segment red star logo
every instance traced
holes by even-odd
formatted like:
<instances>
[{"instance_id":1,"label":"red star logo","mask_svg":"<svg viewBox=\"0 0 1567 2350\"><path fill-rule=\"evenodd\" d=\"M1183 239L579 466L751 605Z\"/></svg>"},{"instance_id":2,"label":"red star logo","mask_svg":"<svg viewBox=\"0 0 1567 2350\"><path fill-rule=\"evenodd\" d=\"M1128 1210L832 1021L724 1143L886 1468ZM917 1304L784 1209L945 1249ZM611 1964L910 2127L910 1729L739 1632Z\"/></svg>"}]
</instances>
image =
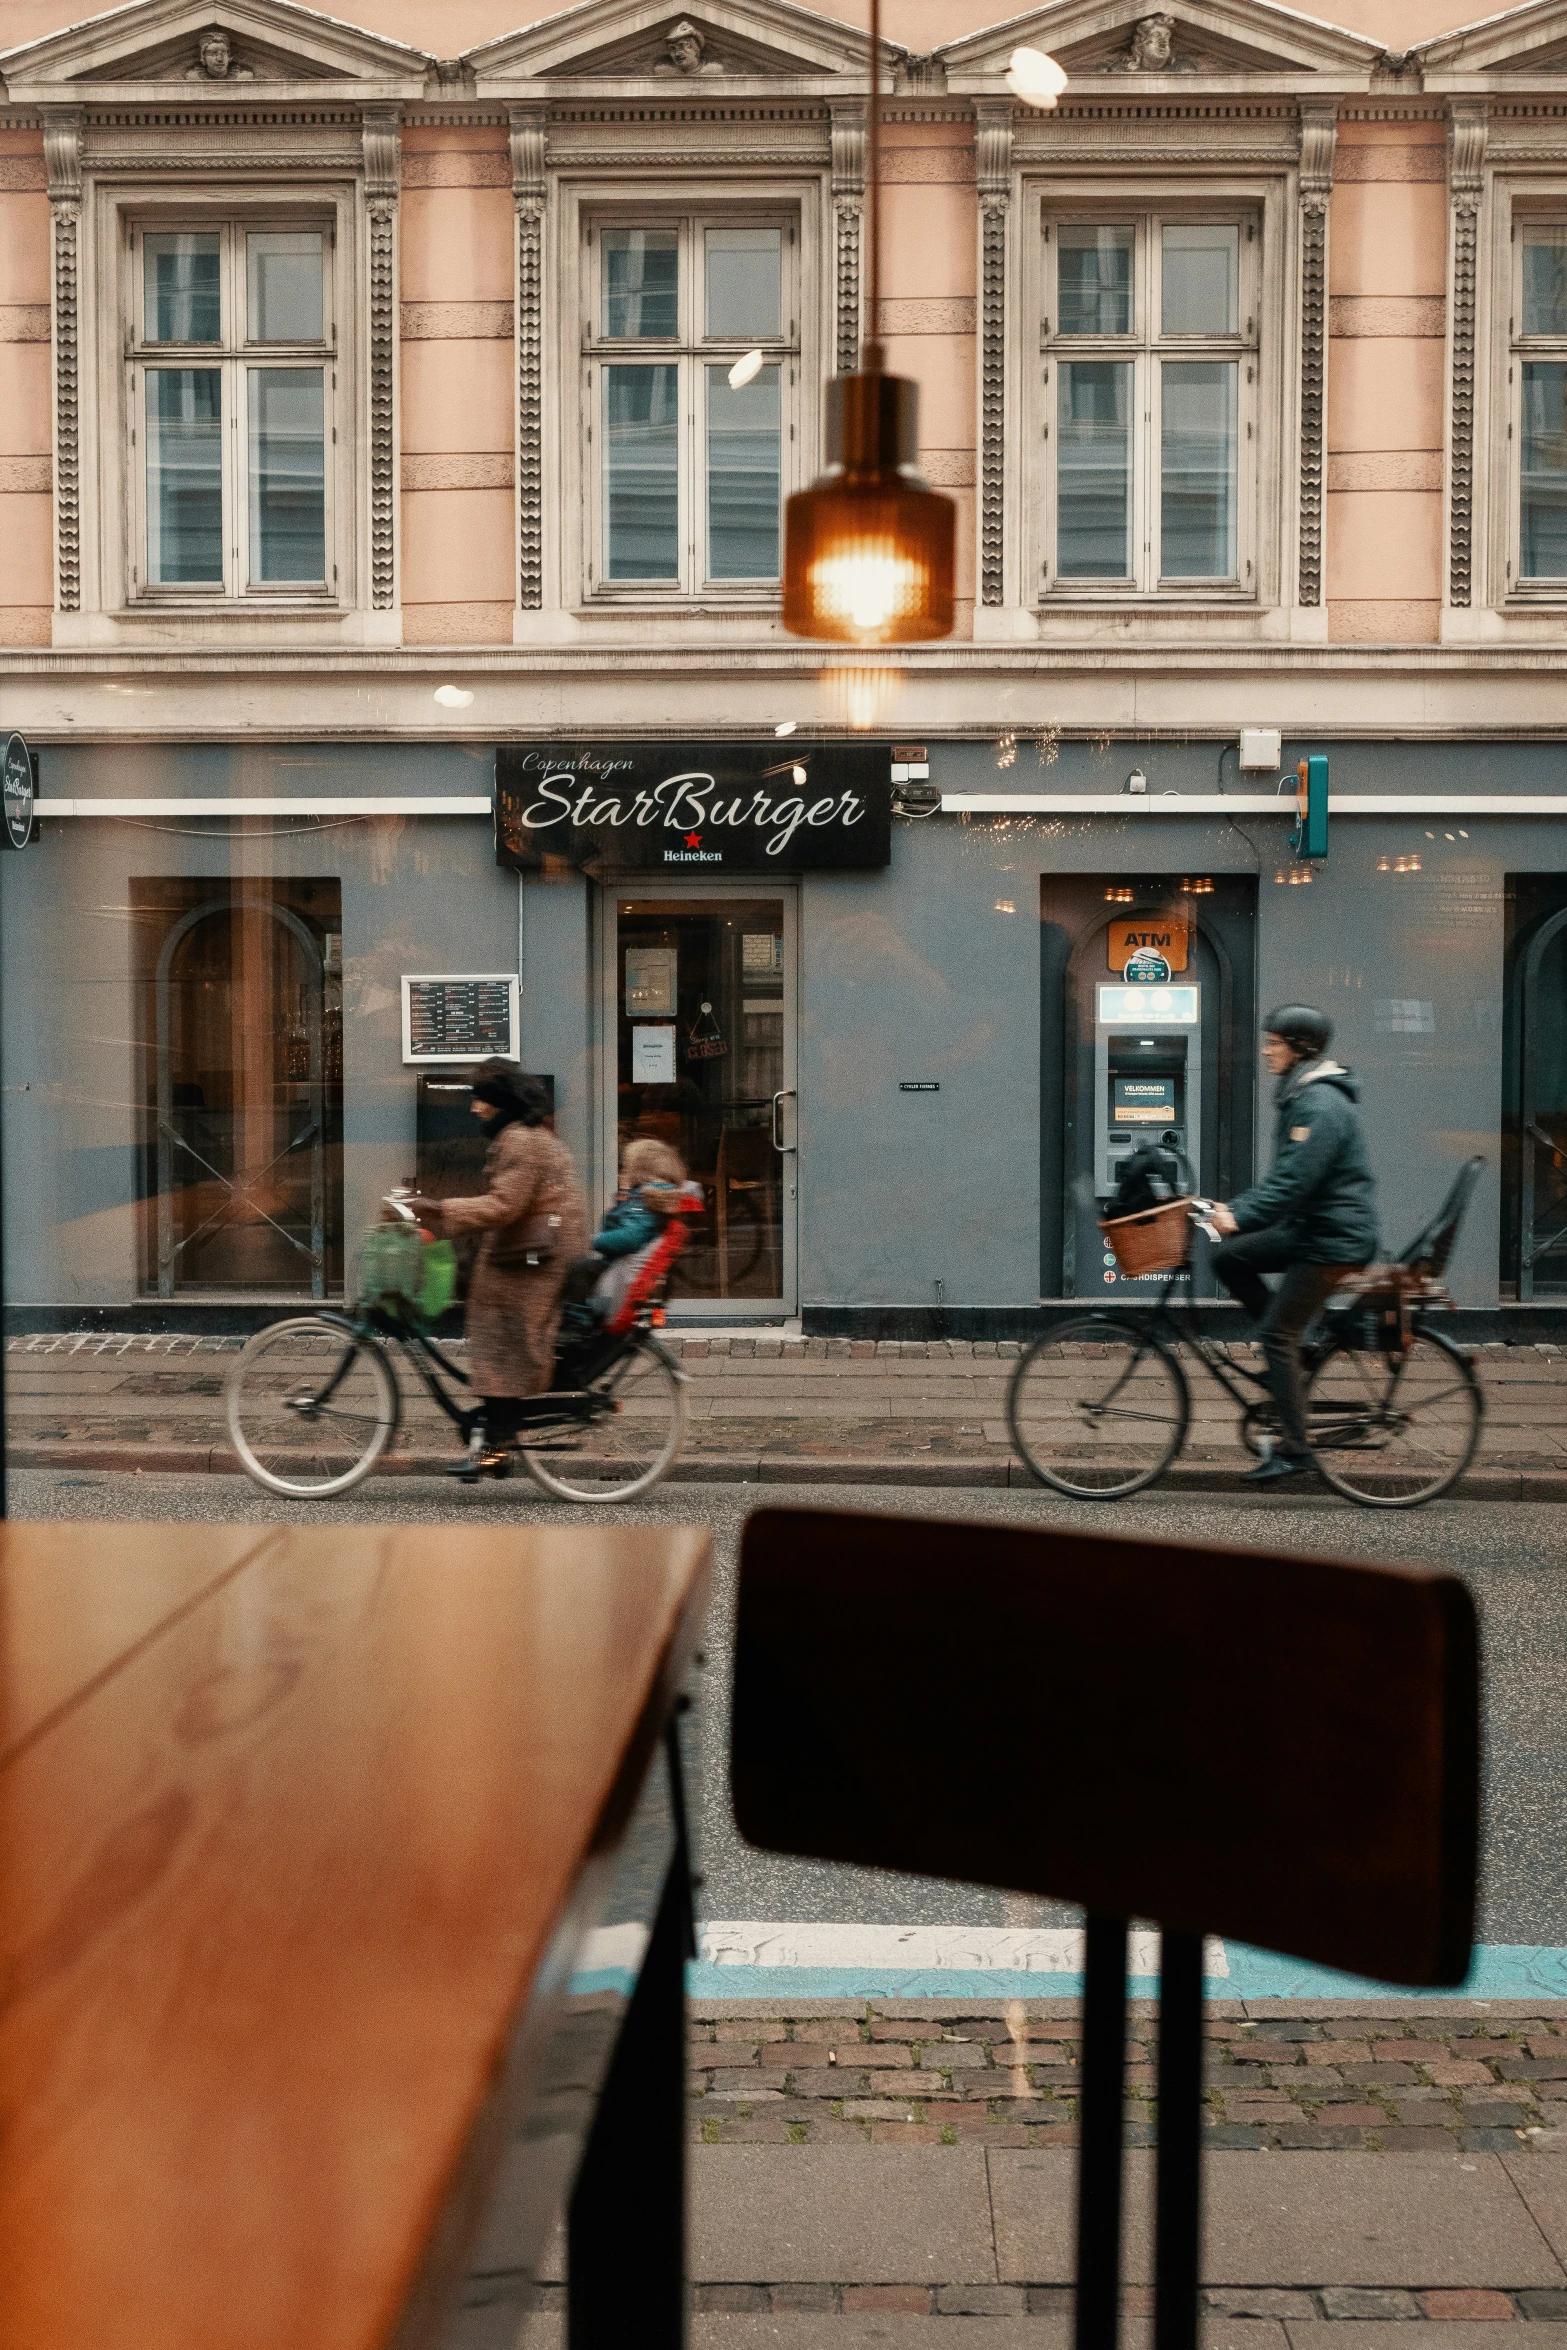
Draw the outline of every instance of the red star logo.
<instances>
[{"instance_id":1,"label":"red star logo","mask_svg":"<svg viewBox=\"0 0 1567 2350\"><path fill-rule=\"evenodd\" d=\"M686 835L684 845L689 849L701 849L701 834L693 832Z\"/></svg>"}]
</instances>

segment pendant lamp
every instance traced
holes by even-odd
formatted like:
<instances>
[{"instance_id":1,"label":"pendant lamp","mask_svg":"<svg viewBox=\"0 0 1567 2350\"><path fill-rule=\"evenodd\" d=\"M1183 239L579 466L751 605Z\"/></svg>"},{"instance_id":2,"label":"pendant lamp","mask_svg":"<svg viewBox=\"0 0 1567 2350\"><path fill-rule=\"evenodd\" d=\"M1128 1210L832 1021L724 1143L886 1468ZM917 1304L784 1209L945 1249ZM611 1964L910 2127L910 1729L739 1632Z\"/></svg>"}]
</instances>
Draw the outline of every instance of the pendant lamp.
<instances>
[{"instance_id":1,"label":"pendant lamp","mask_svg":"<svg viewBox=\"0 0 1567 2350\"><path fill-rule=\"evenodd\" d=\"M880 340L880 0L870 0L870 93L867 160L868 300L871 337L863 346L861 370L828 382L825 415L827 469L808 490L791 496L786 505L783 617L785 630L803 637L869 646L937 640L950 634L954 624L955 505L927 485L917 472L919 388L913 380L887 374ZM1039 59L1054 84L1048 94L1018 85L1018 61L1034 52L1014 55L1013 89L1030 104L1052 106L1066 78L1049 58Z\"/></svg>"},{"instance_id":2,"label":"pendant lamp","mask_svg":"<svg viewBox=\"0 0 1567 2350\"><path fill-rule=\"evenodd\" d=\"M867 175L868 306L871 337L863 347L860 371L828 382L825 414L826 470L809 489L790 497L786 506L783 618L787 631L805 637L867 646L925 641L949 635L954 623L955 505L927 486L915 469L918 441L918 384L886 373L878 333L880 313L880 0L871 0Z\"/></svg>"}]
</instances>

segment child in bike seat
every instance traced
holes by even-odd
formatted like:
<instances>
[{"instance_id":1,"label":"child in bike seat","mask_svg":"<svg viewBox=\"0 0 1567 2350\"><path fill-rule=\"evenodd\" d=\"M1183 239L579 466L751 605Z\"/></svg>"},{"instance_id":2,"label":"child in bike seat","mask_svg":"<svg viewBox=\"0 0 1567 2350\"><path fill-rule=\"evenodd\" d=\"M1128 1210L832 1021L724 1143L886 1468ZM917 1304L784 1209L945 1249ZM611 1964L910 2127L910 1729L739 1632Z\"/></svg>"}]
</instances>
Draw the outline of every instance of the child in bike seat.
<instances>
[{"instance_id":1,"label":"child in bike seat","mask_svg":"<svg viewBox=\"0 0 1567 2350\"><path fill-rule=\"evenodd\" d=\"M686 1171L677 1151L658 1139L645 1137L629 1143L621 1159L621 1189L589 1246L593 1253L609 1261L637 1253L660 1235L669 1216L683 1211Z\"/></svg>"},{"instance_id":2,"label":"child in bike seat","mask_svg":"<svg viewBox=\"0 0 1567 2350\"><path fill-rule=\"evenodd\" d=\"M573 1262L566 1281L567 1306L562 1331L568 1344L580 1346L607 1325L618 1326L641 1293L640 1283L661 1277L652 1260L669 1252L659 1250L673 1218L699 1212L703 1202L701 1185L690 1182L678 1153L665 1142L644 1136L627 1145L621 1161L621 1187L592 1242L590 1254Z\"/></svg>"}]
</instances>

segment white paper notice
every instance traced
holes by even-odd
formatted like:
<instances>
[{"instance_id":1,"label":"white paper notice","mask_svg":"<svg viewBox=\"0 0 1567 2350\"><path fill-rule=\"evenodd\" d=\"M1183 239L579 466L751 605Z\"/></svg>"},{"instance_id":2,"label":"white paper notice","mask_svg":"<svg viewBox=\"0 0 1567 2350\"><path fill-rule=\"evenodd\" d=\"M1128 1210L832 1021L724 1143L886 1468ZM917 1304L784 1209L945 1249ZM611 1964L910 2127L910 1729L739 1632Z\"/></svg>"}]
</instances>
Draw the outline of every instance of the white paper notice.
<instances>
[{"instance_id":1,"label":"white paper notice","mask_svg":"<svg viewBox=\"0 0 1567 2350\"><path fill-rule=\"evenodd\" d=\"M672 1025L635 1023L632 1028L632 1082L642 1084L674 1083L676 1079L676 1028Z\"/></svg>"}]
</instances>

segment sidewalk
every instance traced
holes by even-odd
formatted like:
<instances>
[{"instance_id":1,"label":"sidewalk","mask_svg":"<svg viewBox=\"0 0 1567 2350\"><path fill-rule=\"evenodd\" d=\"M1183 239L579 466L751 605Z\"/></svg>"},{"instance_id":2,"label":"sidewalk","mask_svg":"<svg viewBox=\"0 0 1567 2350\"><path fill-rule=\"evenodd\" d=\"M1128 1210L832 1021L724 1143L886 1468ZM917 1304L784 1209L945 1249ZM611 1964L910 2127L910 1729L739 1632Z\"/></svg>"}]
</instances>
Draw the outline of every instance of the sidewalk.
<instances>
[{"instance_id":1,"label":"sidewalk","mask_svg":"<svg viewBox=\"0 0 1567 2350\"><path fill-rule=\"evenodd\" d=\"M692 2007L693 2350L857 2350L874 2342L895 2350L1070 2350L1077 2005L1063 2000L982 2004L728 2001ZM1567 2350L1567 2007L1520 2009L1414 1998L1351 2013L1322 2004L1211 2005L1204 2336L1210 2350L1494 2350L1497 2323L1530 2324L1535 2350ZM1129 2026L1127 2350L1145 2350L1151 2300L1152 2020L1138 2003ZM528 2350L552 2350L561 2339L558 2247L521 2338Z\"/></svg>"},{"instance_id":2,"label":"sidewalk","mask_svg":"<svg viewBox=\"0 0 1567 2350\"><path fill-rule=\"evenodd\" d=\"M690 1378L688 1443L672 1475L682 1481L865 1483L964 1487L1032 1484L1007 1441L1003 1404L1017 1342L950 1341L882 1342L668 1332L665 1338ZM10 1457L16 1465L125 1471L231 1472L235 1465L222 1422L222 1385L240 1341L174 1336L48 1335L11 1339L7 1360ZM1474 1350L1488 1404L1480 1451L1462 1490L1491 1499L1567 1499L1567 1345L1494 1346ZM1193 1416L1189 1444L1165 1482L1175 1489L1228 1487L1250 1463L1236 1438L1234 1407L1198 1364L1192 1366ZM437 1474L456 1456L451 1430L412 1383L405 1385L405 1425L381 1472Z\"/></svg>"}]
</instances>

